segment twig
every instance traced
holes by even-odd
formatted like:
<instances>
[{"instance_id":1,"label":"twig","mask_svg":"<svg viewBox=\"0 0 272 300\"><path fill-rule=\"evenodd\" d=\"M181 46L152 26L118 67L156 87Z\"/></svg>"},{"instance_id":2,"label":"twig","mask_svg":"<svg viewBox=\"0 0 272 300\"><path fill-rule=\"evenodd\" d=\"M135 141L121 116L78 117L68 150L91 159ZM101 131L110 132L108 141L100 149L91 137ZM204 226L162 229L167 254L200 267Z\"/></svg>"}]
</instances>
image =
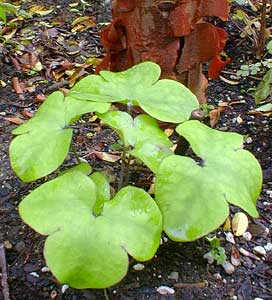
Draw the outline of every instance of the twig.
<instances>
[{"instance_id":1,"label":"twig","mask_svg":"<svg viewBox=\"0 0 272 300\"><path fill-rule=\"evenodd\" d=\"M109 297L106 289L104 289L104 295L106 300L109 300Z\"/></svg>"},{"instance_id":2,"label":"twig","mask_svg":"<svg viewBox=\"0 0 272 300\"><path fill-rule=\"evenodd\" d=\"M205 281L201 282L195 283L181 283L183 282L175 283L174 286L176 288L205 288L207 286L207 282Z\"/></svg>"},{"instance_id":3,"label":"twig","mask_svg":"<svg viewBox=\"0 0 272 300\"><path fill-rule=\"evenodd\" d=\"M47 88L47 92L52 92L58 90L58 89L63 87L69 85L69 81L65 80L62 81L58 82L57 82L52 85L51 86Z\"/></svg>"},{"instance_id":4,"label":"twig","mask_svg":"<svg viewBox=\"0 0 272 300\"><path fill-rule=\"evenodd\" d=\"M2 291L4 299L5 300L10 300L9 289L9 288L7 280L8 279L7 272L7 268L5 252L4 244L0 244L0 265L2 272L1 284L2 286Z\"/></svg>"}]
</instances>

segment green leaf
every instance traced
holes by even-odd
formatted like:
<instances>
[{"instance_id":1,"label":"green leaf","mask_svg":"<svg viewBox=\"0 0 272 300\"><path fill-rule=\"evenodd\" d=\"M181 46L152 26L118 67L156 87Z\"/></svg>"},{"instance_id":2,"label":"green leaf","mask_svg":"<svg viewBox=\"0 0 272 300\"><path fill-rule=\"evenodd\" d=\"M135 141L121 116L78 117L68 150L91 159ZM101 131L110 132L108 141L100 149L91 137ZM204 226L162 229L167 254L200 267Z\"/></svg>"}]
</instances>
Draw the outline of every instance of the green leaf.
<instances>
[{"instance_id":1,"label":"green leaf","mask_svg":"<svg viewBox=\"0 0 272 300\"><path fill-rule=\"evenodd\" d=\"M270 69L265 75L263 79L257 87L256 91L254 93L255 100L256 104L257 104L264 100L269 96L272 95L272 69Z\"/></svg>"},{"instance_id":2,"label":"green leaf","mask_svg":"<svg viewBox=\"0 0 272 300\"><path fill-rule=\"evenodd\" d=\"M116 73L108 71L101 71L99 75L91 75L84 78L71 89L69 95L75 98L100 102L129 102L139 106L150 115L155 118L164 121L176 123L182 122L190 118L191 112L199 107L197 99L188 88L176 81L167 79L159 80L160 74L160 68L157 64L150 62L143 62L125 71Z\"/></svg>"},{"instance_id":3,"label":"green leaf","mask_svg":"<svg viewBox=\"0 0 272 300\"><path fill-rule=\"evenodd\" d=\"M97 197L96 202L93 208L93 213L97 216L98 216L102 213L105 201L109 201L110 199L110 186L106 177L103 173L99 172L95 172L89 177L95 182L97 189Z\"/></svg>"},{"instance_id":4,"label":"green leaf","mask_svg":"<svg viewBox=\"0 0 272 300\"><path fill-rule=\"evenodd\" d=\"M104 288L116 284L125 276L128 268L128 254L132 256L137 260L142 261L151 259L159 246L161 233L162 221L161 213L154 201L146 192L141 189L129 186L120 190L113 200L105 202L103 212L100 216L96 217L91 213L96 201L96 187L92 179L80 172L73 171L44 184L35 190L22 201L19 207L20 214L24 221L41 234L50 236L46 239L44 252L47 264L52 272L61 283L65 283L75 288Z\"/></svg>"},{"instance_id":5,"label":"green leaf","mask_svg":"<svg viewBox=\"0 0 272 300\"><path fill-rule=\"evenodd\" d=\"M272 54L272 40L270 40L267 45L267 49L270 54Z\"/></svg>"},{"instance_id":6,"label":"green leaf","mask_svg":"<svg viewBox=\"0 0 272 300\"><path fill-rule=\"evenodd\" d=\"M86 162L81 162L81 163L74 166L69 169L65 170L66 171L61 172L59 176L61 176L69 172L73 171L77 171L81 172L86 175L89 175L92 171L92 167Z\"/></svg>"},{"instance_id":7,"label":"green leaf","mask_svg":"<svg viewBox=\"0 0 272 300\"><path fill-rule=\"evenodd\" d=\"M156 172L161 161L166 157L173 154L169 149L172 145L172 143L167 136L159 127L156 120L146 115L138 115L134 120L127 112L115 111L111 111L102 115L98 114L101 119L110 126L115 129L122 139L126 147L131 146L133 149L129 152L141 160L154 172Z\"/></svg>"},{"instance_id":8,"label":"green leaf","mask_svg":"<svg viewBox=\"0 0 272 300\"><path fill-rule=\"evenodd\" d=\"M71 98L65 98L61 92L55 92L48 97L38 110L34 117L14 130L12 134L19 135L12 142L10 146L10 158L12 167L15 172L23 181L28 182L42 177L47 175L59 167L64 160L69 150L72 136L72 128L68 128L71 122L76 120L81 114L93 111L97 111L102 113L108 110L110 104L102 103L95 103L87 101L81 101Z\"/></svg>"},{"instance_id":9,"label":"green leaf","mask_svg":"<svg viewBox=\"0 0 272 300\"><path fill-rule=\"evenodd\" d=\"M6 14L4 8L0 6L0 19L2 19L5 24L7 20L6 18Z\"/></svg>"},{"instance_id":10,"label":"green leaf","mask_svg":"<svg viewBox=\"0 0 272 300\"><path fill-rule=\"evenodd\" d=\"M219 227L225 220L229 214L228 202L242 208L252 216L257 218L256 202L261 190L262 182L262 172L259 163L251 153L242 149L243 141L243 136L235 133L231 133L221 132L210 128L202 124L198 121L189 121L182 124L177 127L177 132L186 138L190 144L195 154L203 160L200 164L190 158L173 155L166 158L162 161L157 174L155 185L155 190L156 200L163 214L164 222L164 229L171 239L179 241L191 241L203 236Z\"/></svg>"}]
</instances>

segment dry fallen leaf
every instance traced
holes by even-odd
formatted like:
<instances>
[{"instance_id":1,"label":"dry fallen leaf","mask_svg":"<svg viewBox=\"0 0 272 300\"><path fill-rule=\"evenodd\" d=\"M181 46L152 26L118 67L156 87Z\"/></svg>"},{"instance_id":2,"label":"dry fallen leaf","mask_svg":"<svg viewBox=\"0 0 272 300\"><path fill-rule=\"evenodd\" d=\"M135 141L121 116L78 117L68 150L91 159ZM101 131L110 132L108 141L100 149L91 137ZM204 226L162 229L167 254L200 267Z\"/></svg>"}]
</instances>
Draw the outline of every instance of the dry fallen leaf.
<instances>
[{"instance_id":1,"label":"dry fallen leaf","mask_svg":"<svg viewBox=\"0 0 272 300\"><path fill-rule=\"evenodd\" d=\"M225 222L223 228L224 231L227 231L231 229L231 225L230 218L228 217Z\"/></svg>"},{"instance_id":2,"label":"dry fallen leaf","mask_svg":"<svg viewBox=\"0 0 272 300\"><path fill-rule=\"evenodd\" d=\"M242 212L239 212L235 214L232 220L232 229L235 236L241 236L247 231L248 225L248 219L246 215Z\"/></svg>"},{"instance_id":3,"label":"dry fallen leaf","mask_svg":"<svg viewBox=\"0 0 272 300\"><path fill-rule=\"evenodd\" d=\"M241 259L239 250L234 247L232 247L231 256L231 263L235 266L239 266L241 263Z\"/></svg>"},{"instance_id":4,"label":"dry fallen leaf","mask_svg":"<svg viewBox=\"0 0 272 300\"><path fill-rule=\"evenodd\" d=\"M104 152L95 151L91 151L88 155L88 156L93 155L99 159L110 162L115 162L121 159L121 157L120 156L111 154Z\"/></svg>"},{"instance_id":5,"label":"dry fallen leaf","mask_svg":"<svg viewBox=\"0 0 272 300\"><path fill-rule=\"evenodd\" d=\"M5 120L8 121L13 124L19 125L25 122L23 121L25 120L20 119L22 118L16 117L4 117Z\"/></svg>"},{"instance_id":6,"label":"dry fallen leaf","mask_svg":"<svg viewBox=\"0 0 272 300\"><path fill-rule=\"evenodd\" d=\"M174 131L174 129L168 128L164 130L164 133L169 137L173 135Z\"/></svg>"},{"instance_id":7,"label":"dry fallen leaf","mask_svg":"<svg viewBox=\"0 0 272 300\"><path fill-rule=\"evenodd\" d=\"M11 81L12 81L12 84L13 88L17 94L23 94L23 90L20 84L18 77L13 77Z\"/></svg>"},{"instance_id":8,"label":"dry fallen leaf","mask_svg":"<svg viewBox=\"0 0 272 300\"><path fill-rule=\"evenodd\" d=\"M210 125L213 129L219 120L221 112L225 110L226 107L222 106L221 106L215 109L211 110L209 114L210 118Z\"/></svg>"}]
</instances>

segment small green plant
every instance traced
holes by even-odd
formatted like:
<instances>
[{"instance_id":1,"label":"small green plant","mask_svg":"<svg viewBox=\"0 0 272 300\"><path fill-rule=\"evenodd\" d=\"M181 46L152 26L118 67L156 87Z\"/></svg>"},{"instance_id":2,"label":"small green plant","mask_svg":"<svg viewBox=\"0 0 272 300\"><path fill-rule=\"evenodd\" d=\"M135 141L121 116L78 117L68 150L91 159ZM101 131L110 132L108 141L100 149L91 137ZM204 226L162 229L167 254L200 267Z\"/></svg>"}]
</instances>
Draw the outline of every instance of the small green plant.
<instances>
[{"instance_id":1,"label":"small green plant","mask_svg":"<svg viewBox=\"0 0 272 300\"><path fill-rule=\"evenodd\" d=\"M17 8L13 5L5 2L1 2L0 5L0 20L2 20L5 24L7 20L6 14L9 13L16 14L17 10Z\"/></svg>"},{"instance_id":2,"label":"small green plant","mask_svg":"<svg viewBox=\"0 0 272 300\"><path fill-rule=\"evenodd\" d=\"M103 174L98 172L92 173L92 168L86 163L80 163L40 186L23 199L19 206L20 215L26 223L41 234L47 236L44 252L47 264L59 281L75 288L103 288L116 284L125 276L128 268L128 254L140 262L151 259L159 246L162 229L174 241L193 241L218 228L225 220L229 213L228 203L239 206L253 217L258 217L256 202L262 186L262 172L259 164L252 154L243 149L243 136L235 133L221 132L210 128L195 120L189 120L192 112L199 108L198 100L186 87L176 81L165 79L160 80L160 66L150 62L143 62L123 72L115 73L103 70L99 75L90 75L80 81L65 95L60 92L55 92L48 97L33 118L13 131L17 136L10 145L10 158L13 169L23 181L29 182L45 176L56 170L63 162L69 150L72 138L72 124L85 113L94 112L102 120L116 131L122 142L118 143L125 149L123 157L133 156L144 163L156 177L154 199L143 189L132 186L121 186L116 195L111 200L109 183ZM158 125L157 120L177 124L176 131L189 142L198 159L176 155L171 150L173 143ZM127 105L128 112L109 110L114 101ZM133 106L140 106L144 113L134 117L131 113Z\"/></svg>"},{"instance_id":3,"label":"small green plant","mask_svg":"<svg viewBox=\"0 0 272 300\"><path fill-rule=\"evenodd\" d=\"M256 62L258 63L246 65L242 65L240 66L240 70L237 71L237 75L240 76L246 77L250 75L255 75L261 71L262 63L260 62Z\"/></svg>"},{"instance_id":4,"label":"small green plant","mask_svg":"<svg viewBox=\"0 0 272 300\"><path fill-rule=\"evenodd\" d=\"M256 90L253 95L254 95L256 104L258 104L263 101L267 99L270 96L272 96L272 59L267 59L263 62L267 62L264 65L268 70L264 76L262 80L257 87ZM267 45L267 50L268 54L272 54L272 41L270 41Z\"/></svg>"},{"instance_id":5,"label":"small green plant","mask_svg":"<svg viewBox=\"0 0 272 300\"><path fill-rule=\"evenodd\" d=\"M218 265L222 265L225 263L227 256L226 258L225 249L222 247L221 247L219 239L215 236L211 236L213 237L206 237L207 241L210 243L210 247L211 249L206 255L206 257L210 258L211 262L213 259Z\"/></svg>"}]
</instances>

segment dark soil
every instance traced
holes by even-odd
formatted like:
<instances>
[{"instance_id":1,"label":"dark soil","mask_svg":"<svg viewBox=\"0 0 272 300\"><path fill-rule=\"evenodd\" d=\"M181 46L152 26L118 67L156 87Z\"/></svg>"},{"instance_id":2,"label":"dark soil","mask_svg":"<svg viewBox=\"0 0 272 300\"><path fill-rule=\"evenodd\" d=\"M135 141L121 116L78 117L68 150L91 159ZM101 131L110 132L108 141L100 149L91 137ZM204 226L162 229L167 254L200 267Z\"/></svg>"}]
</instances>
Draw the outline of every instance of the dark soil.
<instances>
[{"instance_id":1,"label":"dark soil","mask_svg":"<svg viewBox=\"0 0 272 300\"><path fill-rule=\"evenodd\" d=\"M8 147L12 138L11 132L15 125L6 118L13 117L24 119L35 111L40 103L37 99L37 95L46 95L50 93L48 88L58 81L45 72L51 68L54 61L60 62L65 59L72 63L82 63L82 57L101 56L102 48L99 41L98 31L110 18L109 8L100 1L93 1L87 6L77 6L78 12L72 12L69 5L75 1L54 0L46 1L46 7L56 6L55 11L43 17L37 16L18 23L18 30L10 42L0 47L0 77L8 85L0 90L0 241L4 242L8 268L8 283L12 300L44 300L48 299L83 300L100 300L105 298L102 290L76 290L69 288L63 293L62 288L50 272L44 272L43 246L44 238L34 232L21 221L17 209L20 199L36 186L36 184L24 184L15 175L9 166ZM148 299L155 300L172 299L193 300L197 299L220 300L225 299L252 300L256 298L272 299L272 252L267 252L266 256L258 260L241 255L241 263L232 275L227 275L221 266L209 265L202 257L209 250L209 246L204 239L191 243L174 243L164 238L163 243L154 259L144 264L145 268L141 271L134 271L133 266L136 262L131 260L128 274L120 284L108 289L109 299L128 300L141 300ZM232 249L242 247L252 253L255 245L263 246L271 242L272 180L272 119L262 115L252 115L248 113L255 106L252 97L247 91L257 83L253 78L243 78L235 86L220 80L210 82L208 93L209 102L216 106L225 101L228 105L217 124L218 129L237 132L247 136L246 148L251 151L260 161L264 174L263 190L257 205L260 213L260 219L250 219L249 230L253 236L250 242L243 238L235 238L235 245L226 241L223 230L219 229L216 233L229 258ZM98 122L82 123L76 125L75 144L80 155L86 158L96 170L103 170L111 175L114 184L119 171L112 164L100 160L89 154L91 150L106 151L117 139L110 129L102 130ZM227 51L232 60L222 75L233 81L230 74L235 73L241 64L256 60L251 45L246 39L242 42L236 27L230 22L225 25L230 34ZM42 49L39 53L39 58L44 67L42 71L32 75L17 69L12 59L21 56L20 52L30 51L34 49ZM85 32L71 33L71 21L82 14L93 17L98 25ZM175 295L160 295L155 289L163 284L172 288L176 281L168 277L173 272L178 272L178 282L188 284L181 288L175 288ZM14 92L11 81L12 77L18 77L21 82L27 83L32 79L36 88L19 95ZM81 44L76 55L67 53L72 50L58 40L60 33L68 40ZM58 35L50 37L49 41L44 39L44 31L48 23L52 24L53 20L59 23L56 27ZM18 46L22 41L23 29L30 27L31 40L22 51ZM44 3L44 1L30 1L21 1L25 10L34 5ZM71 152L64 165L70 165L75 162L75 158ZM148 175L142 174L143 179L142 186L150 184ZM93 139L86 138L88 133L94 133ZM237 212L237 208L231 208L231 213ZM213 275L220 272L220 278ZM88 67L87 72L92 72L92 68ZM4 299L0 292L0 300ZM61 78L67 80L65 76Z\"/></svg>"}]
</instances>

